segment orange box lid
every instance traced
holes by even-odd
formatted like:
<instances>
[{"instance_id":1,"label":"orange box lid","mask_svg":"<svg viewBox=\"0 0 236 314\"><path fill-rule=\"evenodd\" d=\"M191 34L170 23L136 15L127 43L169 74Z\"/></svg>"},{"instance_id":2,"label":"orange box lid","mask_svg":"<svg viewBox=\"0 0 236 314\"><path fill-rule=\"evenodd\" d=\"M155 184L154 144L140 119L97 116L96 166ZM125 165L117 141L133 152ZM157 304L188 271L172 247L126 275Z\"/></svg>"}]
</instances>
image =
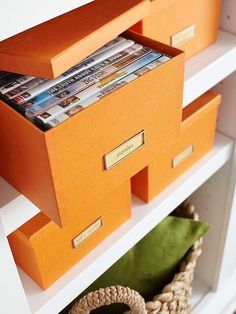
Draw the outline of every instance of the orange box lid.
<instances>
[{"instance_id":1,"label":"orange box lid","mask_svg":"<svg viewBox=\"0 0 236 314\"><path fill-rule=\"evenodd\" d=\"M123 1L111 0L97 0L91 3L39 25L5 40L0 43L0 69L2 70L51 79L56 77L74 65L133 25L144 17L149 14L150 4L149 0L127 0Z\"/></svg>"}]
</instances>

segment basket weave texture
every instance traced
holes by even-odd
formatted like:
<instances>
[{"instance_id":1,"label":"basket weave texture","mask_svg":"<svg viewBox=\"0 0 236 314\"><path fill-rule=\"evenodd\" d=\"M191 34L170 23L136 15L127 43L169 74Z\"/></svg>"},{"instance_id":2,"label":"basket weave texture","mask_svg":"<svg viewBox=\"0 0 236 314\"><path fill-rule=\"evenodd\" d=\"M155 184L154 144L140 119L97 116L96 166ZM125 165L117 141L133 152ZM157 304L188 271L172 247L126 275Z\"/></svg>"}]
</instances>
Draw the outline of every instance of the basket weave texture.
<instances>
[{"instance_id":1,"label":"basket weave texture","mask_svg":"<svg viewBox=\"0 0 236 314\"><path fill-rule=\"evenodd\" d=\"M152 301L145 303L145 301L139 293L127 287L117 286L113 286L99 289L99 290L89 293L77 301L70 310L68 314L88 314L93 310L97 308L115 303L122 303L126 304L130 307L130 311L124 312L127 314L191 314L191 306L190 299L192 291L192 283L197 260L201 253L201 249L203 241L201 237L190 249L180 265L179 272L175 274L173 280L163 288L162 292L154 297ZM176 211L177 215L195 220L199 220L199 216L195 211L195 206L186 201L180 205Z\"/></svg>"}]
</instances>

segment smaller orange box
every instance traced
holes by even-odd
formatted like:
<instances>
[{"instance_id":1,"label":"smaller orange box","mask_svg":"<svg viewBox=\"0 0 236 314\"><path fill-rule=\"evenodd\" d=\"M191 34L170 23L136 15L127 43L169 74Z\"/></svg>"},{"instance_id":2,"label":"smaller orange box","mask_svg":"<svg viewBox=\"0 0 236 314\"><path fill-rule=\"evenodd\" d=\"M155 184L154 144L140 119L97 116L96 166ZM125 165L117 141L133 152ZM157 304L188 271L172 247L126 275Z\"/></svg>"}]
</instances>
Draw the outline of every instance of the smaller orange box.
<instances>
[{"instance_id":1,"label":"smaller orange box","mask_svg":"<svg viewBox=\"0 0 236 314\"><path fill-rule=\"evenodd\" d=\"M190 58L216 41L220 14L221 0L153 0L151 3L151 11L150 15L131 28L133 30L151 38L184 50L186 53L186 59Z\"/></svg>"},{"instance_id":2,"label":"smaller orange box","mask_svg":"<svg viewBox=\"0 0 236 314\"><path fill-rule=\"evenodd\" d=\"M73 218L67 226L62 229L57 225L51 221L42 213L40 213L34 217L9 236L9 241L16 263L41 287L45 289L49 286L61 276L124 222L131 217L131 202L130 181L127 181L111 193L104 199L97 203L96 207L84 209L83 213L78 214L75 210L73 214Z\"/></svg>"},{"instance_id":3,"label":"smaller orange box","mask_svg":"<svg viewBox=\"0 0 236 314\"><path fill-rule=\"evenodd\" d=\"M178 134L167 142L165 152L158 155L157 158L139 173L132 178L132 192L146 202L150 201L159 193L210 150L213 147L218 107L221 100L221 96L209 91L183 109L181 129L180 134Z\"/></svg>"}]
</instances>

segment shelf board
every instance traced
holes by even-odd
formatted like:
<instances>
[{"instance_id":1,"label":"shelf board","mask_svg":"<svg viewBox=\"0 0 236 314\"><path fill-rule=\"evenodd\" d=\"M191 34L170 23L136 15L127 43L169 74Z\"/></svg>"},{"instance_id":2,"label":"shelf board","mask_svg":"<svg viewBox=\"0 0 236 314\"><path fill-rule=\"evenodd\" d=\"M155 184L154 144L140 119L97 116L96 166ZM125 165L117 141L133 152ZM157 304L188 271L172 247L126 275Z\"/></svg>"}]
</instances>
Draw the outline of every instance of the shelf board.
<instances>
[{"instance_id":1,"label":"shelf board","mask_svg":"<svg viewBox=\"0 0 236 314\"><path fill-rule=\"evenodd\" d=\"M192 314L212 313L217 314L233 314L236 309L236 282L233 278L229 278L224 284L215 291L210 290L206 291L206 286L199 282L196 282L196 286L198 286L198 296L202 295L202 297L198 299L198 301L193 308ZM197 300L193 294L193 300Z\"/></svg>"},{"instance_id":2,"label":"shelf board","mask_svg":"<svg viewBox=\"0 0 236 314\"><path fill-rule=\"evenodd\" d=\"M229 75L236 70L236 36L222 31L219 32L219 33L217 42L201 52L186 62L185 73L184 94L183 103L183 107L187 106L190 103L205 92L221 81Z\"/></svg>"},{"instance_id":3,"label":"shelf board","mask_svg":"<svg viewBox=\"0 0 236 314\"><path fill-rule=\"evenodd\" d=\"M6 235L8 235L18 228L27 221L41 211L31 202L24 196L16 190L1 177L0 178L0 218Z\"/></svg>"},{"instance_id":4,"label":"shelf board","mask_svg":"<svg viewBox=\"0 0 236 314\"><path fill-rule=\"evenodd\" d=\"M19 269L20 274L30 307L33 313L58 313L97 278L161 221L165 217L184 200L208 179L230 159L232 153L233 141L221 134L217 134L214 147L210 152L180 177L151 202L149 204L145 204L137 198L133 196L132 218L124 224L112 234L77 264L60 278L57 282L45 291L41 290L24 272Z\"/></svg>"},{"instance_id":5,"label":"shelf board","mask_svg":"<svg viewBox=\"0 0 236 314\"><path fill-rule=\"evenodd\" d=\"M192 309L194 310L200 304L203 299L210 291L211 290L209 286L207 285L196 276L195 277L193 283L193 289L192 293L191 300Z\"/></svg>"},{"instance_id":6,"label":"shelf board","mask_svg":"<svg viewBox=\"0 0 236 314\"><path fill-rule=\"evenodd\" d=\"M23 0L19 1L11 0L7 0L1 7L0 32L0 41L5 39L32 27L63 14L79 7L94 0L69 0L71 1L57 0L48 1L46 0L37 1ZM34 13L37 12L37 14Z\"/></svg>"}]
</instances>

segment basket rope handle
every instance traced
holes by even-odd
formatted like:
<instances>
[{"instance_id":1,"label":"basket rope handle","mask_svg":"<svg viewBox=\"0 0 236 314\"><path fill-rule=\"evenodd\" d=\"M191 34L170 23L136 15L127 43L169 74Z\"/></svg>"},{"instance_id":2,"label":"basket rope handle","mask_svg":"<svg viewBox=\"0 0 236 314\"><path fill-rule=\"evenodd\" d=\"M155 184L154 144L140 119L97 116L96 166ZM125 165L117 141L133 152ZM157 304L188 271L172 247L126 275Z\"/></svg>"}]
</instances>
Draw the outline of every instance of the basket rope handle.
<instances>
[{"instance_id":1,"label":"basket rope handle","mask_svg":"<svg viewBox=\"0 0 236 314\"><path fill-rule=\"evenodd\" d=\"M138 292L127 287L123 287L118 285L109 287L105 288L102 288L96 291L89 293L77 301L70 310L68 314L89 314L93 310L101 307L105 305L108 305L116 303L123 303L129 306L131 311L128 313L133 314L146 314L147 312L145 308L145 301L142 297Z\"/></svg>"}]
</instances>

